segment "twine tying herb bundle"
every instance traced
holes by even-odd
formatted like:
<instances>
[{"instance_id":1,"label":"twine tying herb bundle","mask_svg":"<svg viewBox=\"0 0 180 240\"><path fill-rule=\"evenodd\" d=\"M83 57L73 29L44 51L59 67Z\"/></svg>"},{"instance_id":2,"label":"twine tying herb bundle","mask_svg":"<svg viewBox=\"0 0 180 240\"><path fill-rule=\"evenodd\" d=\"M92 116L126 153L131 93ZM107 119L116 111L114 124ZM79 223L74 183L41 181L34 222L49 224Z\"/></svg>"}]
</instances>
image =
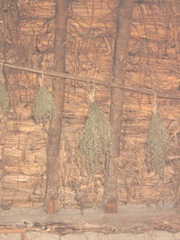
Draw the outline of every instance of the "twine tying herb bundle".
<instances>
[{"instance_id":1,"label":"twine tying herb bundle","mask_svg":"<svg viewBox=\"0 0 180 240\"><path fill-rule=\"evenodd\" d=\"M158 113L155 111L152 116L150 130L149 128L148 139L148 147L147 160L147 164L150 169L151 170L155 171L160 177L162 180L164 177L164 170L166 157L167 153L168 143L168 135L163 122L160 117Z\"/></svg>"},{"instance_id":2,"label":"twine tying herb bundle","mask_svg":"<svg viewBox=\"0 0 180 240\"><path fill-rule=\"evenodd\" d=\"M76 156L81 162L82 166L83 164L87 170L88 173L95 174L100 168L100 166L103 166L103 169L107 170L109 166L109 162L111 155L111 128L110 124L105 115L96 104L97 103L91 102L89 105L89 111L88 116L83 129L80 136L80 140L79 145Z\"/></svg>"},{"instance_id":3,"label":"twine tying herb bundle","mask_svg":"<svg viewBox=\"0 0 180 240\"><path fill-rule=\"evenodd\" d=\"M4 84L1 84L0 87L0 109L5 113L7 113L9 110L9 98L8 93Z\"/></svg>"},{"instance_id":4,"label":"twine tying herb bundle","mask_svg":"<svg viewBox=\"0 0 180 240\"><path fill-rule=\"evenodd\" d=\"M33 110L34 114L34 117L35 121L37 124L46 122L48 120L46 119L51 119L54 113L55 109L54 101L53 100L52 96L49 92L46 87L42 86L40 86L40 88L37 94L35 101Z\"/></svg>"}]
</instances>

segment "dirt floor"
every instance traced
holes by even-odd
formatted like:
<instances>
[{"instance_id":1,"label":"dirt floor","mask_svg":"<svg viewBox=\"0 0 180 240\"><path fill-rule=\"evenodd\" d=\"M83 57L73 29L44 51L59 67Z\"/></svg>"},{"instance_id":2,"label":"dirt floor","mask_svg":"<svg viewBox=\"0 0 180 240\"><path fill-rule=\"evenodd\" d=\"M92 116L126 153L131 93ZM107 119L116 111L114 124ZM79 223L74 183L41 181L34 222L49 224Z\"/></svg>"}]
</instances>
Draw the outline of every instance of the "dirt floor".
<instances>
[{"instance_id":1,"label":"dirt floor","mask_svg":"<svg viewBox=\"0 0 180 240\"><path fill-rule=\"evenodd\" d=\"M13 240L17 239L18 240L32 240L59 239L63 240L68 239L88 240L95 239L106 239L113 240L118 239L122 240L127 239L147 239L180 240L180 212L169 204L165 206L158 206L152 205L148 206L144 205L121 205L117 214L105 214L99 209L87 209L82 213L79 209L64 210L66 209L61 210L56 214L48 215L41 209L26 209L24 208L20 209L0 210L0 239Z\"/></svg>"}]
</instances>

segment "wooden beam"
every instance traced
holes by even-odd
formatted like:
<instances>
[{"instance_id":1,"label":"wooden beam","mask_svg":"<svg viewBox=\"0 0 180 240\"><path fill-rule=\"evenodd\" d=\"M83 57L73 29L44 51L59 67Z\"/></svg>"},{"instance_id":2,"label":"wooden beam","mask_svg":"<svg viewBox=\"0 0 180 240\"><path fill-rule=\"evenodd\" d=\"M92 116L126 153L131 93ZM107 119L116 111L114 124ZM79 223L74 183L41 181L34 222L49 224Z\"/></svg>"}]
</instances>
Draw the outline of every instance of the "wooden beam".
<instances>
[{"instance_id":1,"label":"wooden beam","mask_svg":"<svg viewBox=\"0 0 180 240\"><path fill-rule=\"evenodd\" d=\"M110 82L109 80L105 79L98 79L88 78L81 76L67 73L55 71L50 71L20 66L9 63L7 63L1 62L2 65L7 67L24 71L28 71L30 72L42 74L58 78L61 80L61 78L66 78L66 80L74 80L80 82L88 82L96 83L96 85L102 85L106 87L112 87L122 89L126 91L133 92L135 92L146 95L153 95L156 93L157 98L168 99L173 99L180 100L180 93L176 92L171 92L171 93L152 90L148 88L143 88L131 86L122 86L118 83ZM170 67L169 68L175 72L180 75L180 71L177 70L177 69Z\"/></svg>"},{"instance_id":2,"label":"wooden beam","mask_svg":"<svg viewBox=\"0 0 180 240\"><path fill-rule=\"evenodd\" d=\"M117 18L116 22L117 24L116 29L116 33L114 51L113 73L114 77L111 83L121 85L122 88L111 87L111 93L110 116L110 121L112 128L112 157L109 166L109 172L105 174L104 187L103 209L107 213L116 213L118 210L118 203L117 180L118 160L120 153L120 144L121 126L123 111L123 106L124 92L123 88L125 83L125 76L127 65L127 61L128 45L131 27L132 18L132 14L134 6L134 0L119 0L119 4L117 12Z\"/></svg>"},{"instance_id":3,"label":"wooden beam","mask_svg":"<svg viewBox=\"0 0 180 240\"><path fill-rule=\"evenodd\" d=\"M62 125L64 105L65 93L65 78L61 78L61 82L56 79L54 80L53 85L54 100L56 108L55 111L55 115L51 121L48 133L47 148L47 161L46 170L47 174L46 183L46 191L45 204L46 212L50 214L58 212L59 191L60 185L60 174L59 176L60 168L60 159L59 155L60 151L60 144ZM56 0L55 3L55 54L54 52L55 58L55 71L65 72L66 68L66 52L67 32L68 0Z\"/></svg>"}]
</instances>

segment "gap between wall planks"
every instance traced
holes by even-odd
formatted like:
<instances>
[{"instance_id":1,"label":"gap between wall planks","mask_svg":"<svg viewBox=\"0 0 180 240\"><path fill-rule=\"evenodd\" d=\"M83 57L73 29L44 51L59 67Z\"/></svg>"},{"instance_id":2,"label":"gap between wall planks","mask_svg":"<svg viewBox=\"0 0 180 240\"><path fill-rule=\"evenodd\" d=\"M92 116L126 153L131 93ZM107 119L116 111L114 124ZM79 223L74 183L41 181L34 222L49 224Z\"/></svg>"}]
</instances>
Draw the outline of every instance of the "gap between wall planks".
<instances>
[{"instance_id":1,"label":"gap between wall planks","mask_svg":"<svg viewBox=\"0 0 180 240\"><path fill-rule=\"evenodd\" d=\"M106 80L99 80L90 78L86 78L79 76L67 73L62 73L54 71L50 71L25 67L12 64L3 62L0 63L1 66L5 66L7 67L21 70L26 71L42 74L60 78L64 78L68 79L75 80L83 82L88 82L88 83L92 82L97 84L99 85L103 85L109 87L119 88L123 90L128 91L135 92L147 95L152 95L157 94L155 95L159 98L166 99L173 99L180 100L180 94L174 93L165 93L145 88L133 87L125 86L121 86L117 84L111 83L110 81ZM173 70L178 73L179 73L178 70L174 69L171 70Z\"/></svg>"}]
</instances>

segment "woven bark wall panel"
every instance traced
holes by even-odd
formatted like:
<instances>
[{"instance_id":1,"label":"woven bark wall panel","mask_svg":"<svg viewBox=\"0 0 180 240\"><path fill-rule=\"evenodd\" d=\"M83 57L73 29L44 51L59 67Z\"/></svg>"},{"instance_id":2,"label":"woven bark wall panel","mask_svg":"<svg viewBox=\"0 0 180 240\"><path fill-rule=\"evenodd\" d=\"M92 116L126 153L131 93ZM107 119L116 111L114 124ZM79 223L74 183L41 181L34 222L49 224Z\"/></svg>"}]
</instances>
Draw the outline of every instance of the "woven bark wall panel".
<instances>
[{"instance_id":1,"label":"woven bark wall panel","mask_svg":"<svg viewBox=\"0 0 180 240\"><path fill-rule=\"evenodd\" d=\"M119 162L118 163L118 190L120 202L147 203L152 202L156 203L170 199L174 201L178 198L179 181L177 169L180 153L179 143L180 139L180 119L179 100L174 97L179 97L179 73L178 69L179 57L179 18L177 2L167 3L160 1L146 1L142 4L136 4L133 13L133 17L128 54L128 62L126 74L126 87L134 89L130 91L125 89ZM54 70L54 1L29 1L29 5L25 5L20 1L19 10L10 5L8 13L1 11L0 18L7 27L7 18L11 18L11 23L15 24L17 30L10 33L9 28L0 27L1 35L0 48L4 50L0 54L0 59L13 64L43 70L41 74L4 67L4 76L10 100L10 110L7 115L1 113L0 118L1 122L0 129L1 142L0 149L0 182L1 204L4 209L13 206L25 206L34 207L42 205L45 192L46 170L46 147L48 123L41 125L36 125L33 118L33 104L39 88L38 80L45 70L49 71ZM80 131L83 127L88 114L88 107L87 94L95 87L95 100L98 105L108 116L110 101L110 87L99 85L97 81L112 81L112 74L114 43L116 24L116 15L117 1L90 1L76 0L69 5L68 33L66 63L68 73L74 75L74 80L66 79L66 94L60 157L60 170L61 182L59 206L74 207L100 206L103 192L103 173L98 173L92 178L84 168L79 168L75 159L75 152L78 145ZM164 170L165 184L159 180L159 176L153 172L149 172L146 163L147 135L151 122L152 110L154 101L156 101L158 111L164 123L169 135L169 143L166 167ZM52 76L45 75L43 84L53 95ZM171 95L174 99L158 97L158 92ZM20 10L20 23L12 20L16 14ZM76 80L77 75L88 80L94 78L94 82ZM155 94L148 94L148 90L152 90ZM157 100L154 99L157 91ZM138 89L144 90L143 94Z\"/></svg>"}]
</instances>

